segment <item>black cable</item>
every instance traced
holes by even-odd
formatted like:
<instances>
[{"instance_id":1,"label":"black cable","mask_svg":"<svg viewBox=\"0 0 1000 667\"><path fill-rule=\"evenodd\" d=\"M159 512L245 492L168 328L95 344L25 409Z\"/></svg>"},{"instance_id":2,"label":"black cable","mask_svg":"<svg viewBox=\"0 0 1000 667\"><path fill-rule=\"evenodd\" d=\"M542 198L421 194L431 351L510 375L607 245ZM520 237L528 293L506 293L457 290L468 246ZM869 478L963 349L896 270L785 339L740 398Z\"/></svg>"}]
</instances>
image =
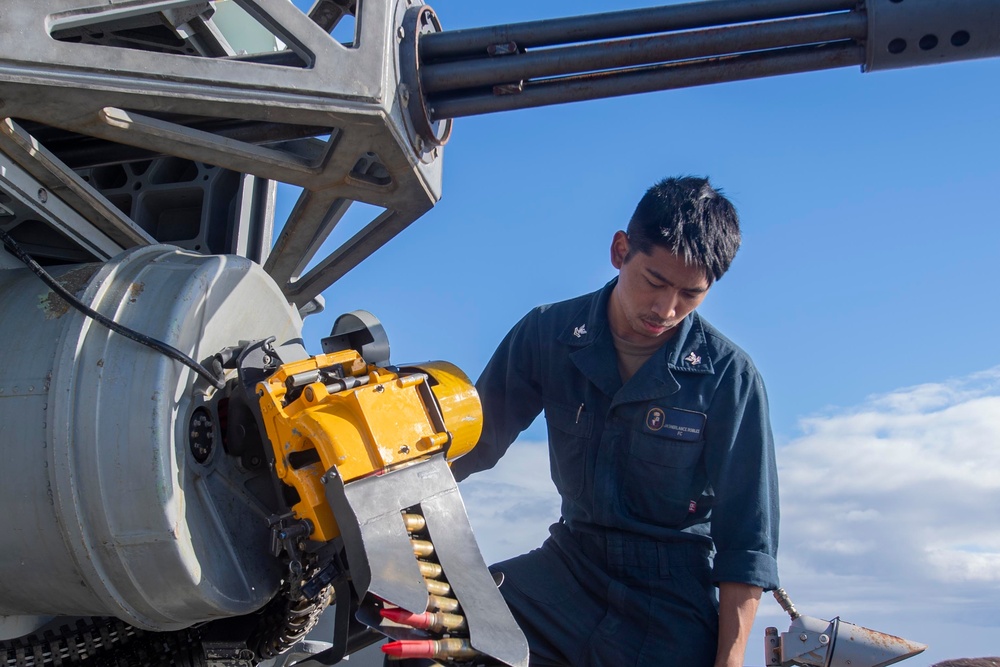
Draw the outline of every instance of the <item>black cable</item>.
<instances>
[{"instance_id":1,"label":"black cable","mask_svg":"<svg viewBox=\"0 0 1000 667\"><path fill-rule=\"evenodd\" d=\"M130 329L108 318L84 304L57 281L39 264L25 252L17 242L5 231L0 228L0 238L13 254L29 268L48 286L70 305L95 321L114 332L138 343L151 348L189 367L218 390L226 386L217 376L186 354L168 344Z\"/></svg>"}]
</instances>

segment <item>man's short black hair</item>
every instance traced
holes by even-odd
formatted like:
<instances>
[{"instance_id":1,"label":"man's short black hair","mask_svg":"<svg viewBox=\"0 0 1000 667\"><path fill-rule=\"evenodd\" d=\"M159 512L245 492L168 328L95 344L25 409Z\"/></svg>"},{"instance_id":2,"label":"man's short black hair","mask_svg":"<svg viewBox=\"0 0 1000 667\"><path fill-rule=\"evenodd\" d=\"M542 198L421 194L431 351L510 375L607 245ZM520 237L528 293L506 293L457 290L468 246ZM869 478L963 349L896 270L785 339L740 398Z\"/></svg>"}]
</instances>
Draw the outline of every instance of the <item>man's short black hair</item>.
<instances>
[{"instance_id":1,"label":"man's short black hair","mask_svg":"<svg viewBox=\"0 0 1000 667\"><path fill-rule=\"evenodd\" d=\"M707 178L693 177L665 178L650 188L641 199L628 225L627 232L631 252L637 251L649 254L655 245L664 247L683 259L686 264L703 266L710 282L717 280L727 271L741 244L741 238L738 215L733 205L722 193L711 186Z\"/></svg>"}]
</instances>

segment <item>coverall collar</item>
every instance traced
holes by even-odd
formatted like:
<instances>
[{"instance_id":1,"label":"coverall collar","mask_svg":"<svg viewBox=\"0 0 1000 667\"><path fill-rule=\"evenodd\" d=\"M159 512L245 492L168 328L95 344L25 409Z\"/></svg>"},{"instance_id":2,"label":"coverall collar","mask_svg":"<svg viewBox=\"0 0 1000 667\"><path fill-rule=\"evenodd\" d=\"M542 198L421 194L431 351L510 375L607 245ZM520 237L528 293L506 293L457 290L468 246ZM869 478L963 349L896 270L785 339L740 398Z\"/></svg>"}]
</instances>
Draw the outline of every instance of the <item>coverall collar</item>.
<instances>
[{"instance_id":1,"label":"coverall collar","mask_svg":"<svg viewBox=\"0 0 1000 667\"><path fill-rule=\"evenodd\" d=\"M617 282L617 276L590 298L559 336L558 341L575 349L570 353L570 357L579 370L604 393L613 399L613 404L651 400L672 394L680 389L680 385L674 377L671 371L714 374L714 368L702 321L695 311L690 314L681 322L678 330L623 387L620 376L607 311L609 297Z\"/></svg>"}]
</instances>

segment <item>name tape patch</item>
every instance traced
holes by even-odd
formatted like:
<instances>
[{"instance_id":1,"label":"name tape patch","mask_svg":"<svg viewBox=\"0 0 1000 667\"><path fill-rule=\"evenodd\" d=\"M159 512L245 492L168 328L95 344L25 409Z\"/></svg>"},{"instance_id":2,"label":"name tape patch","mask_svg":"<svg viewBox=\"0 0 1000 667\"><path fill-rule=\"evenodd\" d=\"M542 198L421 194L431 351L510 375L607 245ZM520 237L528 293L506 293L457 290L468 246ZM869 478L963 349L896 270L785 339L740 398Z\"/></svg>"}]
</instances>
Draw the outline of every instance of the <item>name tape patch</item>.
<instances>
[{"instance_id":1,"label":"name tape patch","mask_svg":"<svg viewBox=\"0 0 1000 667\"><path fill-rule=\"evenodd\" d=\"M652 406L647 411L643 428L644 432L655 435L683 441L694 442L701 440L707 417L704 413L666 407Z\"/></svg>"}]
</instances>

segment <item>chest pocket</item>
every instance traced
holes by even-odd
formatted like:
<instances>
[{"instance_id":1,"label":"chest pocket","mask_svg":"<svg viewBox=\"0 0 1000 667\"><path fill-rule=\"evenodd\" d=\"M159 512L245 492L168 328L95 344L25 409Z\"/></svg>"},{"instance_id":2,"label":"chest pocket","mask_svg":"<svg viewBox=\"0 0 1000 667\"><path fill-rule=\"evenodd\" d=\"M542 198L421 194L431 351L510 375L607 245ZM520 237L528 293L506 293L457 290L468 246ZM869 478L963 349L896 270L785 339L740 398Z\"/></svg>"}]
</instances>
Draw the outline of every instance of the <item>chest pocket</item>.
<instances>
[{"instance_id":1,"label":"chest pocket","mask_svg":"<svg viewBox=\"0 0 1000 667\"><path fill-rule=\"evenodd\" d=\"M699 495L692 487L704 448L700 434L696 437L682 433L682 440L672 436L665 430L652 434L639 423L632 431L627 455L624 460L622 497L626 511L635 518L652 524L674 527L684 522L690 513L690 502Z\"/></svg>"},{"instance_id":2,"label":"chest pocket","mask_svg":"<svg viewBox=\"0 0 1000 667\"><path fill-rule=\"evenodd\" d=\"M585 484L589 445L593 427L593 415L576 407L572 408L556 404L547 403L544 407L548 433L551 471L552 477L557 489L564 498L576 499L581 496Z\"/></svg>"}]
</instances>

